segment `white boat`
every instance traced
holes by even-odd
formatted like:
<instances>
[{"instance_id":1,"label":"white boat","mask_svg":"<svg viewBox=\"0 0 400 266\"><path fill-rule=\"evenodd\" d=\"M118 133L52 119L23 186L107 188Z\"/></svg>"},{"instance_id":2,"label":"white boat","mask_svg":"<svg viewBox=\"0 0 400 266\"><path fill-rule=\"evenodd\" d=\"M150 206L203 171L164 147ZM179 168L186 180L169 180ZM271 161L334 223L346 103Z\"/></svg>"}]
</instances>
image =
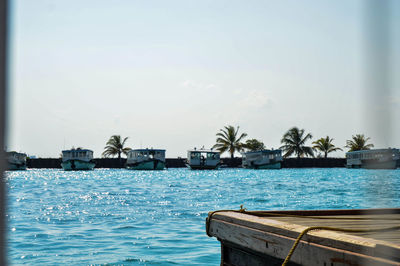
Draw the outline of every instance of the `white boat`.
<instances>
[{"instance_id":1,"label":"white boat","mask_svg":"<svg viewBox=\"0 0 400 266\"><path fill-rule=\"evenodd\" d=\"M282 151L280 150L262 150L260 151L254 151L246 152L242 153L242 167L244 168L257 169L281 169L282 155Z\"/></svg>"},{"instance_id":2,"label":"white boat","mask_svg":"<svg viewBox=\"0 0 400 266\"><path fill-rule=\"evenodd\" d=\"M92 170L95 166L95 164L93 160L93 151L88 149L84 149L78 148L77 149L65 150L62 151L62 161L61 165L64 170Z\"/></svg>"},{"instance_id":3,"label":"white boat","mask_svg":"<svg viewBox=\"0 0 400 266\"><path fill-rule=\"evenodd\" d=\"M387 148L389 149L381 149L363 150L350 152L346 153L346 168L356 168L379 169L393 169L397 168L400 158L400 154L399 149Z\"/></svg>"},{"instance_id":4,"label":"white boat","mask_svg":"<svg viewBox=\"0 0 400 266\"><path fill-rule=\"evenodd\" d=\"M13 151L6 153L7 157L8 166L8 170L26 170L27 167L26 162L26 157L27 157L25 153L20 153Z\"/></svg>"},{"instance_id":5,"label":"white boat","mask_svg":"<svg viewBox=\"0 0 400 266\"><path fill-rule=\"evenodd\" d=\"M163 170L165 167L165 150L161 149L135 149L128 152L126 166L127 169L138 170Z\"/></svg>"},{"instance_id":6,"label":"white boat","mask_svg":"<svg viewBox=\"0 0 400 266\"><path fill-rule=\"evenodd\" d=\"M212 169L216 169L219 168L220 164L220 155L218 151L208 150L202 149L198 150L196 149L192 149L194 150L189 150L187 154L187 163L186 165L190 168L194 170Z\"/></svg>"}]
</instances>

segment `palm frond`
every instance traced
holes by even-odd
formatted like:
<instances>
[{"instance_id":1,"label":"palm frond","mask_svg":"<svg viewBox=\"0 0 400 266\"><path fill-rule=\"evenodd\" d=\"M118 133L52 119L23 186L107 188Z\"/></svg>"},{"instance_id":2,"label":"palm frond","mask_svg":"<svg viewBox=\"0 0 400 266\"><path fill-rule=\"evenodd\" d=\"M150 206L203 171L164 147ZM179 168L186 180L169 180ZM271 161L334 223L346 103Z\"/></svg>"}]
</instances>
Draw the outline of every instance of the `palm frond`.
<instances>
[{"instance_id":1,"label":"palm frond","mask_svg":"<svg viewBox=\"0 0 400 266\"><path fill-rule=\"evenodd\" d=\"M219 131L216 135L217 136L216 143L213 147L214 148L215 148L222 153L226 151L230 152L231 156L233 156L234 152L243 150L242 149L244 144L240 142L248 135L246 133L242 133L239 138L237 138L239 127L236 128L230 125L226 126L224 126L224 128Z\"/></svg>"},{"instance_id":2,"label":"palm frond","mask_svg":"<svg viewBox=\"0 0 400 266\"><path fill-rule=\"evenodd\" d=\"M312 148L307 146L304 146L303 149L304 155L308 156L308 155L312 157L314 157L314 153Z\"/></svg>"},{"instance_id":3,"label":"palm frond","mask_svg":"<svg viewBox=\"0 0 400 266\"><path fill-rule=\"evenodd\" d=\"M282 145L281 148L285 153L284 157L287 157L293 155L291 154L296 154L297 157L303 157L304 155L309 156L307 155L313 156L313 148L304 145L307 141L308 140L312 138L312 134L308 133L304 136L305 129L300 129L296 127L292 127L284 134L281 140Z\"/></svg>"},{"instance_id":4,"label":"palm frond","mask_svg":"<svg viewBox=\"0 0 400 266\"><path fill-rule=\"evenodd\" d=\"M106 146L104 151L102 154L102 156L107 157L113 157L117 155L118 155L119 158L121 153L122 153L126 155L130 149L129 147L124 147L126 140L127 142L128 137L124 138L124 139L121 143L121 139L120 135L112 135L108 141L106 142Z\"/></svg>"},{"instance_id":5,"label":"palm frond","mask_svg":"<svg viewBox=\"0 0 400 266\"><path fill-rule=\"evenodd\" d=\"M370 149L371 148L375 146L372 144L367 144L368 140L370 140L370 138L368 137L366 137L362 134L355 134L357 135L353 135L351 140L347 140L346 143L346 148L349 148L349 151L366 150Z\"/></svg>"},{"instance_id":6,"label":"palm frond","mask_svg":"<svg viewBox=\"0 0 400 266\"><path fill-rule=\"evenodd\" d=\"M247 137L247 134L246 133L242 133L241 136L235 141L239 143L243 138Z\"/></svg>"}]
</instances>

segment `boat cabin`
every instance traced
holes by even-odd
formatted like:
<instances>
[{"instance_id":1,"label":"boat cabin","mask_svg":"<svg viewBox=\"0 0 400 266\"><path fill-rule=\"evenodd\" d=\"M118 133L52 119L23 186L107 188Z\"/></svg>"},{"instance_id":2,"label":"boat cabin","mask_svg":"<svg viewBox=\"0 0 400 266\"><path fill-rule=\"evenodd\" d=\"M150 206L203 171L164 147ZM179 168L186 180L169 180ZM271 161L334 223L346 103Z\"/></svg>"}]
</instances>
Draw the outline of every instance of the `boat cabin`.
<instances>
[{"instance_id":1,"label":"boat cabin","mask_svg":"<svg viewBox=\"0 0 400 266\"><path fill-rule=\"evenodd\" d=\"M88 149L84 149L78 148L77 149L65 150L62 151L62 160L63 162L71 160L90 161L93 159L93 151Z\"/></svg>"},{"instance_id":2,"label":"boat cabin","mask_svg":"<svg viewBox=\"0 0 400 266\"><path fill-rule=\"evenodd\" d=\"M387 148L389 149L381 149L363 150L350 152L346 153L346 167L351 168L358 168L381 169L395 169L398 165L400 158L400 154L399 149Z\"/></svg>"},{"instance_id":3,"label":"boat cabin","mask_svg":"<svg viewBox=\"0 0 400 266\"><path fill-rule=\"evenodd\" d=\"M129 169L138 170L163 170L165 167L165 158L166 150L162 149L135 149L128 152L127 157L126 167Z\"/></svg>"},{"instance_id":4,"label":"boat cabin","mask_svg":"<svg viewBox=\"0 0 400 266\"><path fill-rule=\"evenodd\" d=\"M242 153L242 167L244 168L259 169L279 169L281 168L282 156L282 151L278 149L279 150L268 150L254 151Z\"/></svg>"},{"instance_id":5,"label":"boat cabin","mask_svg":"<svg viewBox=\"0 0 400 266\"><path fill-rule=\"evenodd\" d=\"M7 156L8 168L10 170L25 170L26 168L26 157L27 157L25 153L20 153L13 151L9 152L7 152Z\"/></svg>"},{"instance_id":6,"label":"boat cabin","mask_svg":"<svg viewBox=\"0 0 400 266\"><path fill-rule=\"evenodd\" d=\"M93 151L88 149L77 148L77 149L66 150L62 151L62 161L61 165L63 169L67 171L74 170L93 170L95 166L95 163L93 159Z\"/></svg>"},{"instance_id":7,"label":"boat cabin","mask_svg":"<svg viewBox=\"0 0 400 266\"><path fill-rule=\"evenodd\" d=\"M19 162L26 162L26 156L27 158L26 154L22 153L20 153L12 151L13 152L7 152L7 157L10 162L12 161Z\"/></svg>"},{"instance_id":8,"label":"boat cabin","mask_svg":"<svg viewBox=\"0 0 400 266\"><path fill-rule=\"evenodd\" d=\"M218 151L201 149L200 150L194 149L193 150L189 150L187 154L187 165L192 169L215 169L219 167L220 163L220 155Z\"/></svg>"},{"instance_id":9,"label":"boat cabin","mask_svg":"<svg viewBox=\"0 0 400 266\"><path fill-rule=\"evenodd\" d=\"M133 149L135 150L131 150L128 152L127 159L129 161L141 161L151 159L157 159L165 162L165 154L166 150L160 149Z\"/></svg>"}]
</instances>

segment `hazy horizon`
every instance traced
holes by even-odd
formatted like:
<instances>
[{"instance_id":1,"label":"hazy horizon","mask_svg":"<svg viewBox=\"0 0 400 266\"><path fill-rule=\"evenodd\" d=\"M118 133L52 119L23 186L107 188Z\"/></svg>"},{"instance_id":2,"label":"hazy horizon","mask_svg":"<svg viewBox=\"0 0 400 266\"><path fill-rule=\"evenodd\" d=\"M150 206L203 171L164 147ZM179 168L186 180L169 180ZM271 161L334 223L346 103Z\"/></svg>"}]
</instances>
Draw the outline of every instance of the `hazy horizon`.
<instances>
[{"instance_id":1,"label":"hazy horizon","mask_svg":"<svg viewBox=\"0 0 400 266\"><path fill-rule=\"evenodd\" d=\"M227 125L240 126L240 132L246 132L249 140L253 138L263 141L267 148L279 148L282 135L294 125L313 135L311 142L329 134L336 146L343 148L352 135L364 133L377 148L400 147L400 100L400 77L400 34L395 30L400 25L399 2L390 1L389 36L388 45L378 44L378 49L387 51L389 68L387 74L389 93L383 91L384 95L369 94L369 64L365 33L368 29L363 1L253 1L245 3L238 1L114 1L80 1L18 0L10 3L10 29L8 119L8 150L15 150L39 157L59 157L61 150L79 146L93 150L95 158L100 157L108 139L113 135L128 137L127 146L134 148L165 148L167 157L185 157L188 149L214 146L217 131ZM343 151L331 153L329 157L342 157L347 149Z\"/></svg>"}]
</instances>

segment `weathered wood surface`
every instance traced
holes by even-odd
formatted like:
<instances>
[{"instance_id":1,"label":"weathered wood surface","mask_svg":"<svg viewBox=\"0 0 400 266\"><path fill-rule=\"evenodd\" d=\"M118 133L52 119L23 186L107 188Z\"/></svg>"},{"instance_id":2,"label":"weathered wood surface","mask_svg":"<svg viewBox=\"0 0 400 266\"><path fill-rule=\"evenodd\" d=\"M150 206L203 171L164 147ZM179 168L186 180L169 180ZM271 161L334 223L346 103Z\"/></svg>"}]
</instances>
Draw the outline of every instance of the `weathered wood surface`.
<instances>
[{"instance_id":1,"label":"weathered wood surface","mask_svg":"<svg viewBox=\"0 0 400 266\"><path fill-rule=\"evenodd\" d=\"M279 217L273 218L276 220L289 223L293 223L306 226L325 226L341 228L356 229L366 229L381 228L399 226L400 224L400 214L387 214L385 215L363 215L362 220L359 220L360 216L353 215L344 217L330 216L325 216L325 218L332 218L330 219L324 219L302 218L283 217ZM395 244L400 245L400 229L398 230L393 230L385 232L349 232L345 234L362 236L363 237L386 241L391 242Z\"/></svg>"},{"instance_id":2,"label":"weathered wood surface","mask_svg":"<svg viewBox=\"0 0 400 266\"><path fill-rule=\"evenodd\" d=\"M311 226L324 226L359 229L391 227L400 225L400 213L388 214L346 215L332 216L324 216L331 219L315 219L300 217L259 217L242 213L228 212L218 212L213 215L210 224L210 234L218 238L223 246L232 243L266 256L283 260L287 255L299 233ZM304 265L400 265L400 230L382 233L345 233L323 230L315 230L305 235L293 255L291 262Z\"/></svg>"}]
</instances>

